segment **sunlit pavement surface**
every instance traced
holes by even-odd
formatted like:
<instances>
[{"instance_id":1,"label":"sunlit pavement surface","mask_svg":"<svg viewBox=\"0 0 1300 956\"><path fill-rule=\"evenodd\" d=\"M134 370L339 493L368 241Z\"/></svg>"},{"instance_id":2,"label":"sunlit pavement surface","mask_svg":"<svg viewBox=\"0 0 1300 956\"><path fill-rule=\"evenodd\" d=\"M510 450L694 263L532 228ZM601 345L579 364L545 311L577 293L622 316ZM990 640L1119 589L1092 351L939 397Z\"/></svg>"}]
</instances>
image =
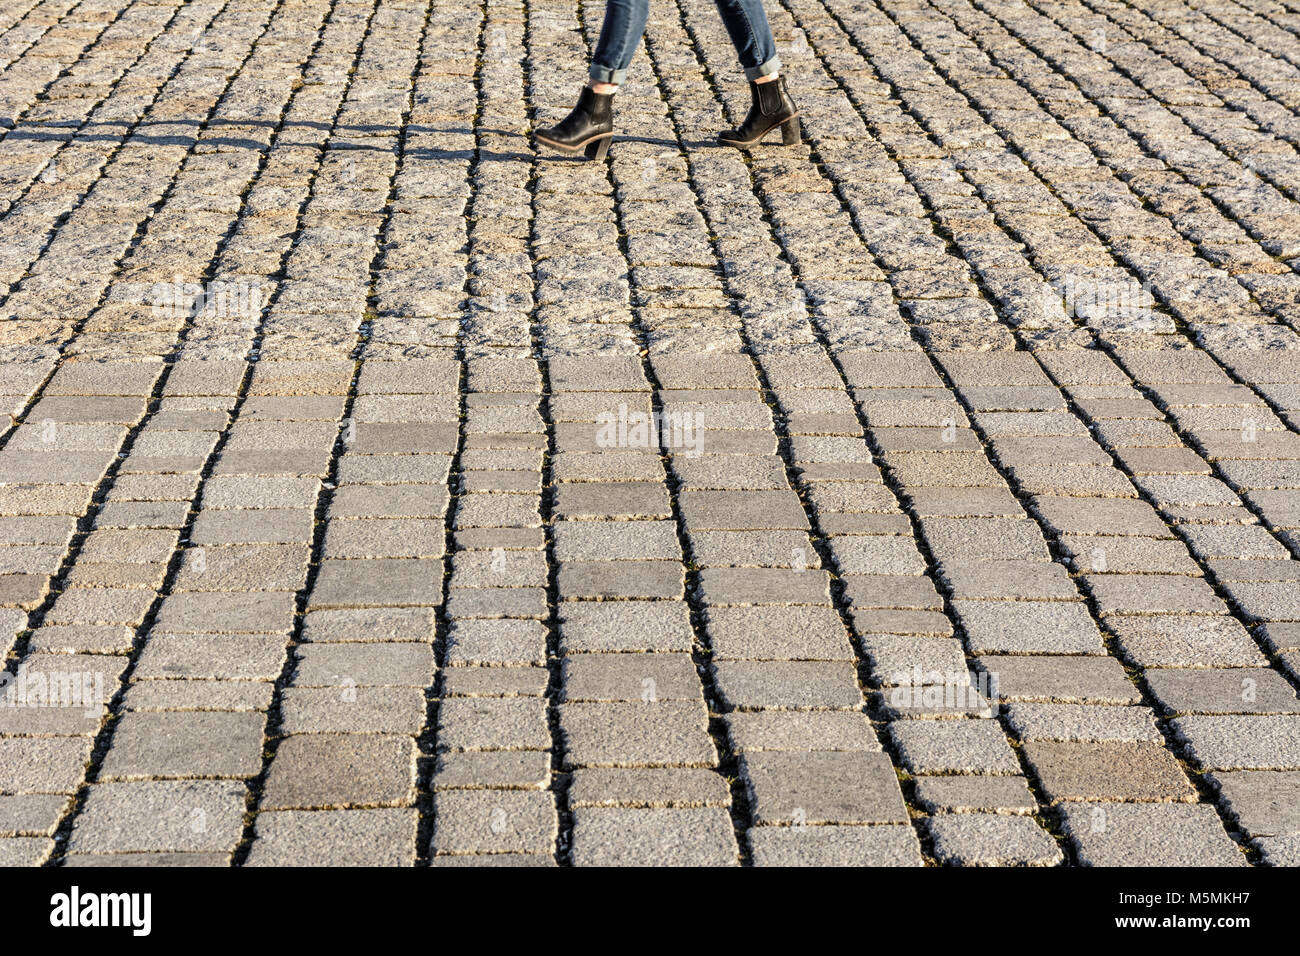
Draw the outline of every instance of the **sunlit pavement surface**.
<instances>
[{"instance_id":1,"label":"sunlit pavement surface","mask_svg":"<svg viewBox=\"0 0 1300 956\"><path fill-rule=\"evenodd\" d=\"M706 2L655 2L645 45L615 103L618 136L604 162L536 153L529 132L564 115L577 97L603 6L593 0L138 0L0 1L0 389L13 420L0 434L0 613L9 666L0 713L0 862L7 864L769 864L1296 865L1300 859L1300 10L1297 0L769 0L767 6L806 143L741 152L714 146L713 134L744 117L749 95L716 10Z\"/></svg>"}]
</instances>

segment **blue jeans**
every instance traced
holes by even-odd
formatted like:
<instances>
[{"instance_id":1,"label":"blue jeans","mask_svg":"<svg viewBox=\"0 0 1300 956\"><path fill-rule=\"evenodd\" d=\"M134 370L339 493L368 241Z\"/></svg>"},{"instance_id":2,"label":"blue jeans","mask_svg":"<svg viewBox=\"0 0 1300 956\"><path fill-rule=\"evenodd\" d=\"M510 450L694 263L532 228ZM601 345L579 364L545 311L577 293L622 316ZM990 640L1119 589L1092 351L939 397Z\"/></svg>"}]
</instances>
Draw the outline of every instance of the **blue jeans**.
<instances>
[{"instance_id":1,"label":"blue jeans","mask_svg":"<svg viewBox=\"0 0 1300 956\"><path fill-rule=\"evenodd\" d=\"M606 8L600 36L589 72L591 81L620 85L625 81L628 67L644 33L648 15L649 0L607 0ZM752 80L777 73L781 65L761 0L715 0L729 35L736 49L747 80Z\"/></svg>"}]
</instances>

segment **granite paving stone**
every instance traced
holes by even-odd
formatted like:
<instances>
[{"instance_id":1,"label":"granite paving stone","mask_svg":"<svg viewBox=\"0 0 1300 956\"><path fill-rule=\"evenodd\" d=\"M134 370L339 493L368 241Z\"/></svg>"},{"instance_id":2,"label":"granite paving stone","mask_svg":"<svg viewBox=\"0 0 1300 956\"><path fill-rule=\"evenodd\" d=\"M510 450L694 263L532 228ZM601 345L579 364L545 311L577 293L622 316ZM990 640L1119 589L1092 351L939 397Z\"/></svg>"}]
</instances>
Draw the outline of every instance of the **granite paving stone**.
<instances>
[{"instance_id":1,"label":"granite paving stone","mask_svg":"<svg viewBox=\"0 0 1300 956\"><path fill-rule=\"evenodd\" d=\"M928 824L936 858L945 864L971 866L1027 865L1034 866L1051 866L1061 862L1063 854L1051 836L1029 817L971 812L967 813L937 815Z\"/></svg>"},{"instance_id":2,"label":"granite paving stone","mask_svg":"<svg viewBox=\"0 0 1300 956\"><path fill-rule=\"evenodd\" d=\"M1081 864L1095 866L1245 866L1246 861L1239 847L1230 840L1212 807L1204 805L1157 803L1098 803L1064 808L1065 827L1070 840L1075 845Z\"/></svg>"}]
</instances>

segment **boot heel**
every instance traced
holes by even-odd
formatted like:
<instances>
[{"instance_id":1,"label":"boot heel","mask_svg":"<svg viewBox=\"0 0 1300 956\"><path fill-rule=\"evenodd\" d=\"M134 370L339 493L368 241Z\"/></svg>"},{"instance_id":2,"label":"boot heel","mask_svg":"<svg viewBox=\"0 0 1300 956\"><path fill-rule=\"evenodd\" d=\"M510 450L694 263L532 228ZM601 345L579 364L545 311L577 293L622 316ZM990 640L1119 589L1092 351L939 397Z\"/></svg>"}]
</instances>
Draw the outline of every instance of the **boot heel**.
<instances>
[{"instance_id":1,"label":"boot heel","mask_svg":"<svg viewBox=\"0 0 1300 956\"><path fill-rule=\"evenodd\" d=\"M602 161L605 159L612 137L607 135L587 145L585 149L585 155L588 159L596 161Z\"/></svg>"},{"instance_id":2,"label":"boot heel","mask_svg":"<svg viewBox=\"0 0 1300 956\"><path fill-rule=\"evenodd\" d=\"M782 145L789 146L801 143L801 130L799 118L795 117L787 121L781 126L782 136Z\"/></svg>"}]
</instances>

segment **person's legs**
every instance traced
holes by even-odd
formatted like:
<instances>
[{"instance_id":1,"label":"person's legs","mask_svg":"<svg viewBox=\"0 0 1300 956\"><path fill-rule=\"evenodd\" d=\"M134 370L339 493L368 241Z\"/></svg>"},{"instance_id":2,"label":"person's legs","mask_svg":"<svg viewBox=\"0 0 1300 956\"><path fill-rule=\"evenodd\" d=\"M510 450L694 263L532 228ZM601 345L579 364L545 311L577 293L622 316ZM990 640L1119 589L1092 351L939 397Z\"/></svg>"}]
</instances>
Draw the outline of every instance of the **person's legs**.
<instances>
[{"instance_id":1,"label":"person's legs","mask_svg":"<svg viewBox=\"0 0 1300 956\"><path fill-rule=\"evenodd\" d=\"M605 13L599 38L589 70L590 85L595 93L613 94L625 80L628 68L644 33L648 16L649 0L607 0Z\"/></svg>"},{"instance_id":2,"label":"person's legs","mask_svg":"<svg viewBox=\"0 0 1300 956\"><path fill-rule=\"evenodd\" d=\"M747 80L761 84L777 79L781 65L772 34L761 0L715 0L725 26L736 50Z\"/></svg>"},{"instance_id":3,"label":"person's legs","mask_svg":"<svg viewBox=\"0 0 1300 956\"><path fill-rule=\"evenodd\" d=\"M783 145L794 145L800 141L798 110L786 91L784 79L780 75L781 64L761 0L715 0L750 86L751 108L739 127L719 134L719 143L743 148L755 145L769 132L780 127Z\"/></svg>"},{"instance_id":4,"label":"person's legs","mask_svg":"<svg viewBox=\"0 0 1300 956\"><path fill-rule=\"evenodd\" d=\"M628 68L644 33L648 16L649 0L608 0L600 35L589 69L589 81L580 94L578 103L566 118L556 125L538 129L535 136L542 144L571 153L585 149L588 157L599 160L605 157L613 131L612 102L620 84L624 82Z\"/></svg>"}]
</instances>

